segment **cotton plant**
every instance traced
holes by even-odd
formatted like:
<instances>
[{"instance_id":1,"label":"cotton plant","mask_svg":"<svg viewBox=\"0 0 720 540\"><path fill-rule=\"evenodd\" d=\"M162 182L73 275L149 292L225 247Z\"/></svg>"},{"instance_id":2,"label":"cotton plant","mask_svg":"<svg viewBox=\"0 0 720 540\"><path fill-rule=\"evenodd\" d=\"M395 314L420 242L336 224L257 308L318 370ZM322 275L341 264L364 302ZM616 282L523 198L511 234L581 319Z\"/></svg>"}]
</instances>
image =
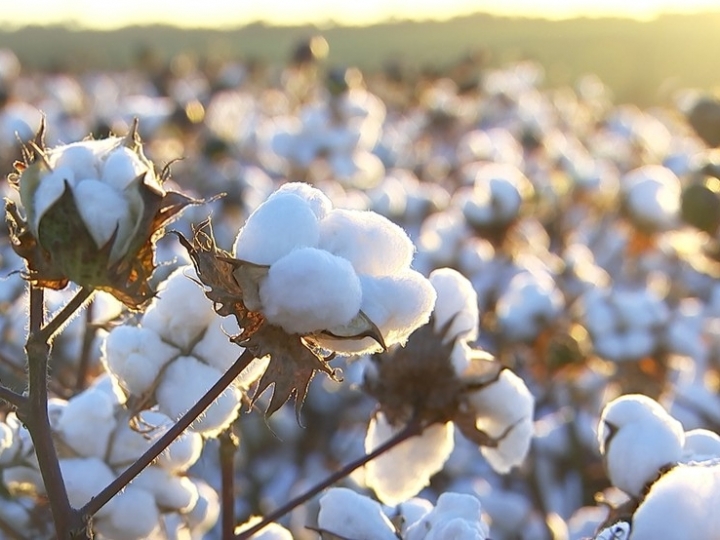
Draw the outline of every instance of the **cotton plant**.
<instances>
[{"instance_id":1,"label":"cotton plant","mask_svg":"<svg viewBox=\"0 0 720 540\"><path fill-rule=\"evenodd\" d=\"M478 335L479 318L476 296L469 281L456 271L449 269L438 269L429 278L438 295L431 322L413 333L405 346L374 355L366 373L364 385L366 392L378 401L378 409L370 422L365 442L366 451L371 452L393 437L414 426L419 432L373 460L366 467L365 482L385 504L396 504L416 494L429 483L431 476L441 470L454 446L453 434L456 430L479 446L484 457L497 472L504 474L522 463L528 451L533 432L533 396L519 377L503 367L489 354L472 348L470 344Z\"/></svg>"},{"instance_id":2,"label":"cotton plant","mask_svg":"<svg viewBox=\"0 0 720 540\"><path fill-rule=\"evenodd\" d=\"M413 331L427 320L435 300L434 290L425 277L410 268L414 247L404 230L374 212L336 209L322 191L302 183L288 183L275 192L251 214L238 234L232 255L216 248L207 224L198 229L192 242L182 239L193 259L199 279L220 315L234 315L242 332L231 339L257 358L271 357L255 393L256 399L273 383L274 389L267 413L273 413L295 393L298 408L305 397L310 380L318 370L334 377L323 351L344 355L354 355L383 350L396 343L404 343Z\"/></svg>"},{"instance_id":3,"label":"cotton plant","mask_svg":"<svg viewBox=\"0 0 720 540\"><path fill-rule=\"evenodd\" d=\"M609 535L613 528L621 528L624 534L619 537L641 540L660 537L670 539L696 539L712 537L719 526L715 515L704 511L720 497L717 464L720 454L720 437L706 429L683 430L682 425L654 400L642 395L624 395L608 403L602 413L598 429L598 440L610 481L629 496L629 501L612 510L610 521L618 521L604 527L594 538L615 538Z\"/></svg>"},{"instance_id":4,"label":"cotton plant","mask_svg":"<svg viewBox=\"0 0 720 540\"><path fill-rule=\"evenodd\" d=\"M471 540L484 540L489 538L488 526L484 521L480 502L473 496L449 492L441 494L434 506L424 499L412 499L396 506L392 511L385 510L377 501L346 488L330 488L320 499L320 506L317 531L341 538L352 538L356 540L440 540L448 538L461 538Z\"/></svg>"}]
</instances>

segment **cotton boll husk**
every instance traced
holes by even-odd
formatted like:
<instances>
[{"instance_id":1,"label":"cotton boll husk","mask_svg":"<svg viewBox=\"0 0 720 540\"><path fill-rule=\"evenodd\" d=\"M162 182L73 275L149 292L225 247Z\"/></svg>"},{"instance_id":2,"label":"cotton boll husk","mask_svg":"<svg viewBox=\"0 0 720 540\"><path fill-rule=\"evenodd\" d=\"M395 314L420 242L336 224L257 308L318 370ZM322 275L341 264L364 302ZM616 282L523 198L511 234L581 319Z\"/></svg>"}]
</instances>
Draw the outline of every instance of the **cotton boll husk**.
<instances>
[{"instance_id":1,"label":"cotton boll husk","mask_svg":"<svg viewBox=\"0 0 720 540\"><path fill-rule=\"evenodd\" d=\"M256 209L249 217L238 235L234 245L234 256L238 259L261 265L271 265L294 249L306 247L317 247L319 239L319 229L318 218L309 202L291 192L276 192Z\"/></svg>"},{"instance_id":2,"label":"cotton boll husk","mask_svg":"<svg viewBox=\"0 0 720 540\"><path fill-rule=\"evenodd\" d=\"M195 485L198 493L198 498L194 507L185 514L185 518L194 535L198 538L200 538L215 525L220 513L220 505L217 491L204 481L199 479L192 479Z\"/></svg>"},{"instance_id":3,"label":"cotton boll husk","mask_svg":"<svg viewBox=\"0 0 720 540\"><path fill-rule=\"evenodd\" d=\"M409 267L414 253L414 245L404 230L385 217L370 211L363 211L336 209L329 213L320 223L320 234L319 247L350 261L357 273L378 276L393 274Z\"/></svg>"},{"instance_id":4,"label":"cotton boll husk","mask_svg":"<svg viewBox=\"0 0 720 540\"><path fill-rule=\"evenodd\" d=\"M460 538L470 540L485 540L489 533L488 527L482 520L482 508L478 499L470 495L447 492L441 494L434 509L421 518L418 522L408 529L406 540L443 540L451 538Z\"/></svg>"},{"instance_id":5,"label":"cotton boll husk","mask_svg":"<svg viewBox=\"0 0 720 540\"><path fill-rule=\"evenodd\" d=\"M293 537L290 531L276 523L270 523L252 536L251 540L293 540ZM236 533L240 533L245 530L255 525L263 519L258 516L253 516L247 521L235 528Z\"/></svg>"},{"instance_id":6,"label":"cotton boll husk","mask_svg":"<svg viewBox=\"0 0 720 540\"><path fill-rule=\"evenodd\" d=\"M127 325L122 325L114 328L107 336L102 346L102 361L105 367L118 382L121 387L131 395L141 395L149 389L155 382L164 365L179 354L179 350L164 342L156 332L148 328L135 327Z\"/></svg>"},{"instance_id":7,"label":"cotton boll husk","mask_svg":"<svg viewBox=\"0 0 720 540\"><path fill-rule=\"evenodd\" d=\"M75 508L81 508L109 484L114 480L116 476L106 463L98 458L93 457L89 458L69 458L60 460L60 467L70 503ZM96 515L102 517L112 512L114 505L112 500L108 505L104 506Z\"/></svg>"},{"instance_id":8,"label":"cotton boll husk","mask_svg":"<svg viewBox=\"0 0 720 540\"><path fill-rule=\"evenodd\" d=\"M182 476L177 476L160 467L150 466L143 470L133 481L132 485L145 490L153 495L158 507L183 512L189 510L194 507L198 499L198 494L196 486L189 478Z\"/></svg>"},{"instance_id":9,"label":"cotton boll husk","mask_svg":"<svg viewBox=\"0 0 720 540\"><path fill-rule=\"evenodd\" d=\"M196 281L197 277L195 271L192 266L183 266L175 270L158 288L157 297L151 304L142 317L141 326L153 330L166 341L182 349L187 352L187 348L197 340L217 315L214 311L212 304Z\"/></svg>"},{"instance_id":10,"label":"cotton boll husk","mask_svg":"<svg viewBox=\"0 0 720 540\"><path fill-rule=\"evenodd\" d=\"M668 472L655 482L642 503L634 513L632 524L631 540L705 540L716 537L720 528L720 514L711 510L717 508L720 503L720 464L706 465L680 465Z\"/></svg>"},{"instance_id":11,"label":"cotton boll husk","mask_svg":"<svg viewBox=\"0 0 720 540\"><path fill-rule=\"evenodd\" d=\"M443 328L451 319L453 320L442 341L447 342L460 338L469 341L476 339L478 334L479 316L477 294L468 279L454 269L442 268L431 272L429 279L437 294L435 305L433 312L434 327L436 332Z\"/></svg>"},{"instance_id":12,"label":"cotton boll husk","mask_svg":"<svg viewBox=\"0 0 720 540\"><path fill-rule=\"evenodd\" d=\"M282 327L289 333L305 334L348 324L358 313L361 304L362 292L360 281L352 266L347 260L315 248L301 248L293 251L280 259L271 266L267 277L260 286L260 297L263 307L263 313L269 322Z\"/></svg>"},{"instance_id":13,"label":"cotton boll husk","mask_svg":"<svg viewBox=\"0 0 720 540\"><path fill-rule=\"evenodd\" d=\"M383 512L381 506L375 501L346 488L331 488L319 499L320 511L318 517L318 528L331 533L356 540L397 540L392 523Z\"/></svg>"},{"instance_id":14,"label":"cotton boll husk","mask_svg":"<svg viewBox=\"0 0 720 540\"><path fill-rule=\"evenodd\" d=\"M101 519L97 519L92 522L94 530L108 540L135 540L139 538L151 538L158 530L160 519L160 514L153 495L149 492L134 485L128 486L114 497L112 511Z\"/></svg>"},{"instance_id":15,"label":"cotton boll husk","mask_svg":"<svg viewBox=\"0 0 720 540\"><path fill-rule=\"evenodd\" d=\"M440 471L452 451L454 444L453 438L454 428L452 423L430 425L421 435L408 439L365 465L367 486L374 490L379 500L388 505L396 505L416 495L429 483L431 476ZM401 428L390 425L382 413L378 413L369 423L364 449L369 453L389 439Z\"/></svg>"},{"instance_id":16,"label":"cotton boll husk","mask_svg":"<svg viewBox=\"0 0 720 540\"><path fill-rule=\"evenodd\" d=\"M647 482L653 479L663 466L676 462L681 458L684 441L684 432L681 424L667 413L658 403L647 396L634 394L622 396L608 403L603 410L598 427L598 442L612 484L632 496L639 496Z\"/></svg>"},{"instance_id":17,"label":"cotton boll husk","mask_svg":"<svg viewBox=\"0 0 720 540\"><path fill-rule=\"evenodd\" d=\"M215 317L211 321L204 333L202 339L196 343L192 350L192 355L211 366L223 371L227 371L235 361L242 353L244 349L235 344L230 341L230 336L238 335L240 332L237 322L233 317Z\"/></svg>"},{"instance_id":18,"label":"cotton boll husk","mask_svg":"<svg viewBox=\"0 0 720 540\"><path fill-rule=\"evenodd\" d=\"M222 376L221 372L189 356L183 356L174 361L165 371L155 393L158 404L162 412L173 418L178 418L190 409ZM241 392L235 387L230 385L219 397L203 414L200 418L192 424L191 429L209 436L215 436L232 422L236 416L240 406Z\"/></svg>"},{"instance_id":19,"label":"cotton boll husk","mask_svg":"<svg viewBox=\"0 0 720 540\"><path fill-rule=\"evenodd\" d=\"M114 416L114 404L111 397L99 390L88 389L70 399L64 408L58 422L57 429L65 443L81 456L103 458L107 450L108 441L116 423Z\"/></svg>"},{"instance_id":20,"label":"cotton boll husk","mask_svg":"<svg viewBox=\"0 0 720 540\"><path fill-rule=\"evenodd\" d=\"M72 170L67 167L59 167L45 175L40 182L33 196L32 209L27 209L30 222L33 232L37 233L39 221L48 209L61 197L67 186L71 189L75 184L75 176Z\"/></svg>"},{"instance_id":21,"label":"cotton boll husk","mask_svg":"<svg viewBox=\"0 0 720 540\"><path fill-rule=\"evenodd\" d=\"M109 154L102 165L101 170L101 181L119 191L124 190L130 183L133 180L140 175L148 172L148 167L140 159L137 153L126 147L121 145Z\"/></svg>"}]
</instances>

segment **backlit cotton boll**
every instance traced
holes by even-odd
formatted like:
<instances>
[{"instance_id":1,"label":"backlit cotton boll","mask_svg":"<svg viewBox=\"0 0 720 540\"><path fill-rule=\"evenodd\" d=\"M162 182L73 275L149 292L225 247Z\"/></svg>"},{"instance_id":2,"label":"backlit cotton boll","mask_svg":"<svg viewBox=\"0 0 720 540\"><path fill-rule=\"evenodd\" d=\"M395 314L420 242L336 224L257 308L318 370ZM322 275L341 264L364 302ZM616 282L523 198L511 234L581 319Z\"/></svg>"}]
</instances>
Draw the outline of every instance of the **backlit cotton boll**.
<instances>
[{"instance_id":1,"label":"backlit cotton boll","mask_svg":"<svg viewBox=\"0 0 720 540\"><path fill-rule=\"evenodd\" d=\"M381 505L375 501L346 488L330 488L320 499L320 511L318 517L318 528L329 533L355 540L397 540L392 523L383 512Z\"/></svg>"},{"instance_id":2,"label":"backlit cotton boll","mask_svg":"<svg viewBox=\"0 0 720 540\"><path fill-rule=\"evenodd\" d=\"M677 225L680 216L681 190L680 180L670 169L657 165L646 165L629 173L622 178L621 182L626 208L631 218L642 228L648 229L650 232L668 230Z\"/></svg>"},{"instance_id":3,"label":"backlit cotton boll","mask_svg":"<svg viewBox=\"0 0 720 540\"><path fill-rule=\"evenodd\" d=\"M652 481L662 468L681 460L684 442L684 432L680 423L669 415L657 402L646 396L633 394L620 397L607 404L603 410L598 427L598 439L600 451L604 458L607 471L612 484L631 496L638 497L648 482Z\"/></svg>"},{"instance_id":4,"label":"backlit cotton boll","mask_svg":"<svg viewBox=\"0 0 720 540\"><path fill-rule=\"evenodd\" d=\"M305 334L347 324L357 315L360 308L362 293L360 281L349 261L323 250L312 248L300 248L289 253L271 265L267 277L260 286L260 297L265 315L269 322L282 327L289 333Z\"/></svg>"},{"instance_id":5,"label":"backlit cotton boll","mask_svg":"<svg viewBox=\"0 0 720 540\"><path fill-rule=\"evenodd\" d=\"M100 519L93 520L93 527L96 532L108 540L135 540L139 538L151 538L160 526L160 513L152 494L143 489L130 485L114 497L112 501L112 508L109 514Z\"/></svg>"},{"instance_id":6,"label":"backlit cotton boll","mask_svg":"<svg viewBox=\"0 0 720 540\"><path fill-rule=\"evenodd\" d=\"M486 540L489 535L489 526L483 522L482 508L479 500L471 495L448 492L441 494L434 508L415 523L408 528L405 540L443 540L452 539L475 540Z\"/></svg>"},{"instance_id":7,"label":"backlit cotton boll","mask_svg":"<svg viewBox=\"0 0 720 540\"><path fill-rule=\"evenodd\" d=\"M453 449L453 424L449 422L442 424L434 424L425 429L421 435L408 439L366 464L366 485L375 491L376 495L383 503L393 506L414 496L429 484L431 476L440 471ZM370 422L365 442L365 448L368 453L376 449L402 428L390 425L383 413L379 412Z\"/></svg>"},{"instance_id":8,"label":"backlit cotton boll","mask_svg":"<svg viewBox=\"0 0 720 540\"><path fill-rule=\"evenodd\" d=\"M429 279L437 294L437 298L433 312L434 329L437 333L451 321L452 322L442 340L446 342L460 339L472 341L478 337L479 315L477 295L470 282L461 274L455 270L447 268L443 268L434 271L430 274Z\"/></svg>"},{"instance_id":9,"label":"backlit cotton boll","mask_svg":"<svg viewBox=\"0 0 720 540\"><path fill-rule=\"evenodd\" d=\"M62 411L56 428L65 443L81 456L104 458L106 454L108 442L116 424L114 416L114 404L111 397L103 391L90 388L70 399Z\"/></svg>"}]
</instances>

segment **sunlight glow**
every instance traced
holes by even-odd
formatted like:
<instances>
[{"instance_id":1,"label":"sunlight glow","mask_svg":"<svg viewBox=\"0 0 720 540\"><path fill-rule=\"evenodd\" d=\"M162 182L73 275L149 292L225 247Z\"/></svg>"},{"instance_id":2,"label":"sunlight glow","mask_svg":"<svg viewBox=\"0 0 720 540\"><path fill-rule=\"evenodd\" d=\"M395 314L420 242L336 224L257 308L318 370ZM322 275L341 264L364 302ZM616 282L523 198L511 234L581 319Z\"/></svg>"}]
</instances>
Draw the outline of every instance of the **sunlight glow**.
<instances>
[{"instance_id":1,"label":"sunlight glow","mask_svg":"<svg viewBox=\"0 0 720 540\"><path fill-rule=\"evenodd\" d=\"M187 27L232 27L259 21L277 25L316 24L368 25L390 19L442 20L478 12L485 12L498 15L541 17L556 19L584 16L592 17L617 16L646 20L665 12L690 13L705 10L718 10L717 0L602 0L547 0L540 2L536 0L428 0L302 0L265 0L258 2L223 0L184 1L170 0L127 0L104 2L93 0L36 0L28 2L5 2L0 27L14 27L35 24L41 25L59 23L104 29L136 24L164 23Z\"/></svg>"}]
</instances>

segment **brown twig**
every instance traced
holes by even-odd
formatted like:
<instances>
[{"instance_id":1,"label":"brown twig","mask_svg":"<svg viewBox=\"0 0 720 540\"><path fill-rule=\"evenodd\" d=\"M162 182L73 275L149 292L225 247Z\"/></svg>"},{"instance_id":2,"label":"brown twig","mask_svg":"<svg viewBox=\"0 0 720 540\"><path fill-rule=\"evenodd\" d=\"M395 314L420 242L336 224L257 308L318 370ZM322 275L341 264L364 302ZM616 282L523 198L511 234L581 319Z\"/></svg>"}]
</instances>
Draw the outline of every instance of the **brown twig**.
<instances>
[{"instance_id":1,"label":"brown twig","mask_svg":"<svg viewBox=\"0 0 720 540\"><path fill-rule=\"evenodd\" d=\"M235 536L235 540L247 540L268 525L272 523L306 502L325 489L338 481L348 476L354 471L408 439L421 434L425 426L418 419L412 419L406 426L381 445L371 452L348 464L302 494L269 514L259 522Z\"/></svg>"},{"instance_id":2,"label":"brown twig","mask_svg":"<svg viewBox=\"0 0 720 540\"><path fill-rule=\"evenodd\" d=\"M219 440L220 445L219 451L222 484L221 495L222 519L222 540L232 540L234 537L235 521L235 494L234 490L235 486L234 478L235 472L235 455L238 445L238 439L232 431L232 425L220 435Z\"/></svg>"},{"instance_id":3,"label":"brown twig","mask_svg":"<svg viewBox=\"0 0 720 540\"><path fill-rule=\"evenodd\" d=\"M180 418L175 425L165 433L136 461L96 496L78 511L82 519L87 521L148 466L205 411L250 363L254 359L254 355L247 348L243 353L228 370L187 413Z\"/></svg>"}]
</instances>

